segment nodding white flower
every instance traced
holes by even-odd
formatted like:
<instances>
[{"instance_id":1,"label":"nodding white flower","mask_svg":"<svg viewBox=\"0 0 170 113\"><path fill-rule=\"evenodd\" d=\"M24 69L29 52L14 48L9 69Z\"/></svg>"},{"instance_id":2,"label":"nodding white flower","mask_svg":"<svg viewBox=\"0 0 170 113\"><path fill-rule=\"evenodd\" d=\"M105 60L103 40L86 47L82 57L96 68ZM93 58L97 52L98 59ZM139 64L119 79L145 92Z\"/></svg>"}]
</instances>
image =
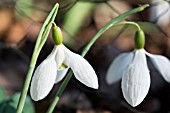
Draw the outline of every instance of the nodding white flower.
<instances>
[{"instance_id":1,"label":"nodding white flower","mask_svg":"<svg viewBox=\"0 0 170 113\"><path fill-rule=\"evenodd\" d=\"M168 1L160 0L153 0L150 2L154 5L151 7L150 13L151 13L149 17L149 19L151 22L155 22L159 25L163 27L166 27L169 23L170 25L170 3L169 5Z\"/></svg>"},{"instance_id":2,"label":"nodding white flower","mask_svg":"<svg viewBox=\"0 0 170 113\"><path fill-rule=\"evenodd\" d=\"M120 54L111 64L111 65L108 70L106 78L107 83L110 84L114 83L122 78L121 84L122 92L123 90L123 95L127 102L133 107L138 105L143 101L147 94L149 90L150 84L150 75L147 64L146 55L150 58L155 67L160 73L167 82L170 82L170 74L169 72L170 62L166 57L159 55L154 55L147 52L145 50L143 47L139 47L138 49L136 45L136 49L134 51L126 53ZM138 43L136 40L135 44Z\"/></svg>"},{"instance_id":3,"label":"nodding white flower","mask_svg":"<svg viewBox=\"0 0 170 113\"><path fill-rule=\"evenodd\" d=\"M97 76L94 70L90 64L81 56L72 52L64 46L61 42L61 40L59 40L54 47L54 48L51 53L36 69L31 82L30 93L33 100L37 101L42 99L46 97L51 90L54 84L59 82L63 79L67 72L69 68L71 68L74 74L76 79L77 79L82 83L89 87L96 89L98 89L98 81Z\"/></svg>"}]
</instances>

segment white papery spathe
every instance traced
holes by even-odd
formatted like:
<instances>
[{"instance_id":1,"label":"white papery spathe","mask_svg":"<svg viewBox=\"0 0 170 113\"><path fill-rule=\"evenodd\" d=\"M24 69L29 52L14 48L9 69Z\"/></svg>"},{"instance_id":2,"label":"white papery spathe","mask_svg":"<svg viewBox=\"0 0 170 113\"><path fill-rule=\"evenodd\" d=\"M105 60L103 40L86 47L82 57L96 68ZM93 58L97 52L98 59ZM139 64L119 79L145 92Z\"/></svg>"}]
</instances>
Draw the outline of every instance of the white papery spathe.
<instances>
[{"instance_id":1,"label":"white papery spathe","mask_svg":"<svg viewBox=\"0 0 170 113\"><path fill-rule=\"evenodd\" d=\"M90 64L81 56L72 52L68 49L62 44L60 45L56 45L51 53L36 69L31 82L30 92L32 99L36 101L40 100L44 98L48 95L52 88L54 84L59 82L63 79L67 72L70 67L72 69L75 76L79 81L89 87L96 89L98 89L98 79L96 74L94 70ZM67 68L61 65L64 65L68 66Z\"/></svg>"},{"instance_id":2,"label":"white papery spathe","mask_svg":"<svg viewBox=\"0 0 170 113\"><path fill-rule=\"evenodd\" d=\"M170 66L170 62L166 57L159 55L153 55L147 52L143 49L137 49L133 51L128 53L124 53L118 56L112 63L107 73L106 80L108 84L114 83L122 78L121 85L123 93L123 95L127 102L132 106L136 106L140 104L146 96L148 92L150 85L150 76L148 68L146 58L146 54L150 58L153 64L158 71L163 77L167 82L170 82L170 75L169 70ZM115 66L116 70L114 69L113 69Z\"/></svg>"},{"instance_id":3,"label":"white papery spathe","mask_svg":"<svg viewBox=\"0 0 170 113\"><path fill-rule=\"evenodd\" d=\"M151 22L155 22L156 21L159 26L164 27L166 27L169 23L170 25L170 12L169 7L170 9L170 3L169 5L168 1L160 0L152 0L151 3L153 4L150 8L150 14L149 19Z\"/></svg>"}]
</instances>

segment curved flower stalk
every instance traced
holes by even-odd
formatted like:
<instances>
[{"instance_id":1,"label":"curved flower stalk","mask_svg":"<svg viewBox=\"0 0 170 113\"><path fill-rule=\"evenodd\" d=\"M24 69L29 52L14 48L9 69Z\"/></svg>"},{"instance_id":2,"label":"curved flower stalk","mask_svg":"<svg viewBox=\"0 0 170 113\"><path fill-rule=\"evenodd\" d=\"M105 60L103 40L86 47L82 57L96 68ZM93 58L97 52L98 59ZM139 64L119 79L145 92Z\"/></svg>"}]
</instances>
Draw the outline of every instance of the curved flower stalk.
<instances>
[{"instance_id":1,"label":"curved flower stalk","mask_svg":"<svg viewBox=\"0 0 170 113\"><path fill-rule=\"evenodd\" d=\"M59 82L63 79L67 72L69 68L71 68L76 78L77 79L82 83L89 87L96 89L98 89L98 81L97 76L94 70L90 64L81 56L72 52L68 49L62 44L62 34L60 30L56 25L53 30L53 39L56 45L55 44L54 48L49 56L39 65L35 71L31 84L30 92L31 94L32 99L36 101L40 100L44 98L48 95L52 88L54 84Z\"/></svg>"},{"instance_id":2,"label":"curved flower stalk","mask_svg":"<svg viewBox=\"0 0 170 113\"><path fill-rule=\"evenodd\" d=\"M164 79L168 82L170 82L170 75L169 70L168 72L170 66L170 62L166 57L159 55L154 55L149 53L145 51L144 46L144 44L145 40L143 31L137 31L135 36L135 40L136 48L134 51L127 53L120 54L111 64L107 73L106 80L108 84L110 84L114 83L122 78L121 84L122 92L123 90L123 95L127 102L133 107L138 105L143 101L147 94L149 90L150 84L150 75L147 64L146 55L150 58L156 69L160 72Z\"/></svg>"},{"instance_id":3,"label":"curved flower stalk","mask_svg":"<svg viewBox=\"0 0 170 113\"><path fill-rule=\"evenodd\" d=\"M169 23L170 25L170 3L169 5L168 1L160 0L152 0L151 3L155 4L152 6L150 12L151 10L150 14L151 12L149 19L151 22L155 22L156 21L158 25L162 26L160 27L166 27Z\"/></svg>"}]
</instances>

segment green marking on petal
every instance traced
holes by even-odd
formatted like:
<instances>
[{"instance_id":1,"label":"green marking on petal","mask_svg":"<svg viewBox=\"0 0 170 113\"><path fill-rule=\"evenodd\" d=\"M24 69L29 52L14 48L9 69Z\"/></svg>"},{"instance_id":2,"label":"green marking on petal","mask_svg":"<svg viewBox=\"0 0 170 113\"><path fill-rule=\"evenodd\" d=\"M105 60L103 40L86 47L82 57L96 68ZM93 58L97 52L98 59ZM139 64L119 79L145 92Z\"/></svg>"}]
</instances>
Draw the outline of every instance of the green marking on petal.
<instances>
[{"instance_id":1,"label":"green marking on petal","mask_svg":"<svg viewBox=\"0 0 170 113\"><path fill-rule=\"evenodd\" d=\"M68 68L68 66L67 65L63 63L64 64L61 64L58 68L60 71L64 66L64 68Z\"/></svg>"}]
</instances>

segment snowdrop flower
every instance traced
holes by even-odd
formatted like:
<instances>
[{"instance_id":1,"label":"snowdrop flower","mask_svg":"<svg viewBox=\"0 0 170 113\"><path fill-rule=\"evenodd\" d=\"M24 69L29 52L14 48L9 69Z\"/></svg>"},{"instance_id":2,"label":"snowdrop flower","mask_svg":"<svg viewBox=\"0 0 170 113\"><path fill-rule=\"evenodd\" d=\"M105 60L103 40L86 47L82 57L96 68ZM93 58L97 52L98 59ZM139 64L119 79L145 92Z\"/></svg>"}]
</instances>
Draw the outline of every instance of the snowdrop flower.
<instances>
[{"instance_id":1,"label":"snowdrop flower","mask_svg":"<svg viewBox=\"0 0 170 113\"><path fill-rule=\"evenodd\" d=\"M69 68L71 68L74 74L76 79L77 79L82 83L89 87L96 89L98 89L98 81L97 76L94 70L90 64L81 56L72 52L68 49L62 44L62 34L59 28L60 27L55 26L53 29L53 39L55 43L54 49L53 49L51 53L36 69L31 82L30 93L33 100L37 101L42 99L46 97L51 90L54 84L59 82L63 79L67 72Z\"/></svg>"},{"instance_id":2,"label":"snowdrop flower","mask_svg":"<svg viewBox=\"0 0 170 113\"><path fill-rule=\"evenodd\" d=\"M151 13L149 17L149 19L151 22L155 22L156 21L158 25L163 26L161 27L166 27L169 23L170 25L170 3L169 5L168 1L160 0L152 0L151 3L155 4L152 6L150 12L151 10L150 14Z\"/></svg>"},{"instance_id":3,"label":"snowdrop flower","mask_svg":"<svg viewBox=\"0 0 170 113\"><path fill-rule=\"evenodd\" d=\"M143 31L139 30L138 30L135 35L135 44L136 48L134 51L127 53L120 54L112 63L108 70L106 78L107 83L110 84L114 83L122 78L121 85L123 95L126 101L133 107L138 105L143 101L147 94L149 90L150 84L150 75L147 64L146 55L149 56L149 57L156 68L167 82L170 82L170 74L169 72L170 62L166 57L159 55L154 55L149 53L145 51L144 47L145 41L145 37Z\"/></svg>"}]
</instances>

